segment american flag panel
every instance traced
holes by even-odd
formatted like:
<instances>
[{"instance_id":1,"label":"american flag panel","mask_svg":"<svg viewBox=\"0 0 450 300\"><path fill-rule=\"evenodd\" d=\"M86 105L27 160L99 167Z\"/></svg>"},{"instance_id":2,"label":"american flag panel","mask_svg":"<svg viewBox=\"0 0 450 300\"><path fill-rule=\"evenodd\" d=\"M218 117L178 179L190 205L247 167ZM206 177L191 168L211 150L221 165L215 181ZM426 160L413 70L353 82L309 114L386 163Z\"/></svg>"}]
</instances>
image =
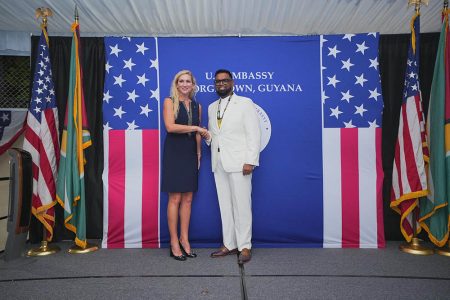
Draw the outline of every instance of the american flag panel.
<instances>
[{"instance_id":1,"label":"american flag panel","mask_svg":"<svg viewBox=\"0 0 450 300\"><path fill-rule=\"evenodd\" d=\"M106 248L146 248L159 247L159 109L158 64L156 38L105 38L105 46L107 55L105 84L103 101L104 135L104 169L103 173L104 195L104 214L103 219L104 229L102 246Z\"/></svg>"},{"instance_id":2,"label":"american flag panel","mask_svg":"<svg viewBox=\"0 0 450 300\"><path fill-rule=\"evenodd\" d=\"M353 34L321 36L322 79L323 145L323 213L324 231L323 246L332 248L337 247L358 247L363 248L384 247L382 192L383 175L381 157L381 127L383 103L378 65L378 42L379 36L376 32L366 34Z\"/></svg>"}]
</instances>

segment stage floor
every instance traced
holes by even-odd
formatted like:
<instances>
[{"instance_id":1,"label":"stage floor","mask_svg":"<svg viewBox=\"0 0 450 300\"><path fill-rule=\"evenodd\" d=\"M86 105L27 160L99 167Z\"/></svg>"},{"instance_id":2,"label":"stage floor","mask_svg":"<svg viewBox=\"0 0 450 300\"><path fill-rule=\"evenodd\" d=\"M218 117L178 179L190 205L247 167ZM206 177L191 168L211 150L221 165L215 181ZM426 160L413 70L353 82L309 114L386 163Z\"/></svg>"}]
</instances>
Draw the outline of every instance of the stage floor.
<instances>
[{"instance_id":1,"label":"stage floor","mask_svg":"<svg viewBox=\"0 0 450 300\"><path fill-rule=\"evenodd\" d=\"M301 249L254 248L252 261L242 267L237 264L237 255L214 259L208 256L215 249L195 249L199 257L182 262L170 258L168 249L101 249L95 252L86 254L70 254L66 252L72 243L56 243L62 250L56 254L44 257L32 258L23 257L9 262L0 259L0 283L1 299L53 299L57 298L122 299L303 299L421 299L450 299L450 257L437 255L425 256L406 254L398 250L399 242L388 242L385 249Z\"/></svg>"}]
</instances>

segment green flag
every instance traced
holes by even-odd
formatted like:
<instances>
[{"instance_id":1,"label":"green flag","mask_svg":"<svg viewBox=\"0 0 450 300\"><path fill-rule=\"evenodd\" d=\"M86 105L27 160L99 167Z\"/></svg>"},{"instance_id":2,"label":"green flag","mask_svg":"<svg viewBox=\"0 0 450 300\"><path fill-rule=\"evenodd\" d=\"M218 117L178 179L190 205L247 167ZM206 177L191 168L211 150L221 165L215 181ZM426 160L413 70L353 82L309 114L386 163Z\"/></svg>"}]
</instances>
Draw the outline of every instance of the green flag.
<instances>
[{"instance_id":1,"label":"green flag","mask_svg":"<svg viewBox=\"0 0 450 300\"><path fill-rule=\"evenodd\" d=\"M84 95L82 85L82 72L79 57L79 26L76 21L72 26L73 37L71 55L69 87L67 106L61 145L61 155L58 172L57 189L57 200L63 206L65 223L66 228L75 233L75 241L76 245L82 248L86 248L87 244L86 239L86 213L85 200L84 167L85 162L84 155L84 150L91 145L90 135L87 129L87 122L84 101Z\"/></svg>"},{"instance_id":2,"label":"green flag","mask_svg":"<svg viewBox=\"0 0 450 300\"><path fill-rule=\"evenodd\" d=\"M450 199L450 115L450 80L449 75L450 67L449 63L450 53L450 40L448 34L448 10L444 10L444 20L442 26L434 72L431 91L427 121L427 133L429 141L429 161L427 173L429 192L428 196L420 199L420 225L426 230L431 241L435 244L440 247L444 246L448 239L449 235L449 208L448 203Z\"/></svg>"}]
</instances>

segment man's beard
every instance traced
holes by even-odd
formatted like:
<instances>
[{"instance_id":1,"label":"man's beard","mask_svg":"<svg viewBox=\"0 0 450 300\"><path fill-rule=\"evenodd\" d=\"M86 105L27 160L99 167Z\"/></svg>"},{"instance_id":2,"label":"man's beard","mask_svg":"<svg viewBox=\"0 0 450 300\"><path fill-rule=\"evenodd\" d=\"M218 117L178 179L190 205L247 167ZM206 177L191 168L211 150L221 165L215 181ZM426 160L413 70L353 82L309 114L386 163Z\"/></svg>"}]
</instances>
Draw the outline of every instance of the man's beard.
<instances>
[{"instance_id":1,"label":"man's beard","mask_svg":"<svg viewBox=\"0 0 450 300\"><path fill-rule=\"evenodd\" d=\"M216 93L221 97L224 97L230 94L232 90L231 88L227 88L229 89L217 90L216 89Z\"/></svg>"}]
</instances>

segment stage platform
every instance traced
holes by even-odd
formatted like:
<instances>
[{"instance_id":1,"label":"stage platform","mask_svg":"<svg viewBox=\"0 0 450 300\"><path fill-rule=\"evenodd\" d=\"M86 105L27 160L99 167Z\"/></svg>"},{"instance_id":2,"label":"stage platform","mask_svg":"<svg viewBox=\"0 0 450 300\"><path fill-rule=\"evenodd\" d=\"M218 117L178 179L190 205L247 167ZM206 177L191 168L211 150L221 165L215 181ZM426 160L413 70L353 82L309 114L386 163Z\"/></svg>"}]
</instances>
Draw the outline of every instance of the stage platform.
<instances>
[{"instance_id":1,"label":"stage platform","mask_svg":"<svg viewBox=\"0 0 450 300\"><path fill-rule=\"evenodd\" d=\"M71 246L70 242L56 243L62 250L54 255L34 258L23 257L9 262L0 259L0 290L2 299L192 299L397 299L450 299L450 257L437 255L425 256L407 254L399 251L399 242L388 242L386 249L320 249L298 248L294 249L264 248L254 248L252 261L241 267L237 264L237 255L214 259L208 256L215 249L195 249L199 257L182 262L170 258L168 249L101 249L95 252L86 254L70 254L66 251Z\"/></svg>"}]
</instances>

